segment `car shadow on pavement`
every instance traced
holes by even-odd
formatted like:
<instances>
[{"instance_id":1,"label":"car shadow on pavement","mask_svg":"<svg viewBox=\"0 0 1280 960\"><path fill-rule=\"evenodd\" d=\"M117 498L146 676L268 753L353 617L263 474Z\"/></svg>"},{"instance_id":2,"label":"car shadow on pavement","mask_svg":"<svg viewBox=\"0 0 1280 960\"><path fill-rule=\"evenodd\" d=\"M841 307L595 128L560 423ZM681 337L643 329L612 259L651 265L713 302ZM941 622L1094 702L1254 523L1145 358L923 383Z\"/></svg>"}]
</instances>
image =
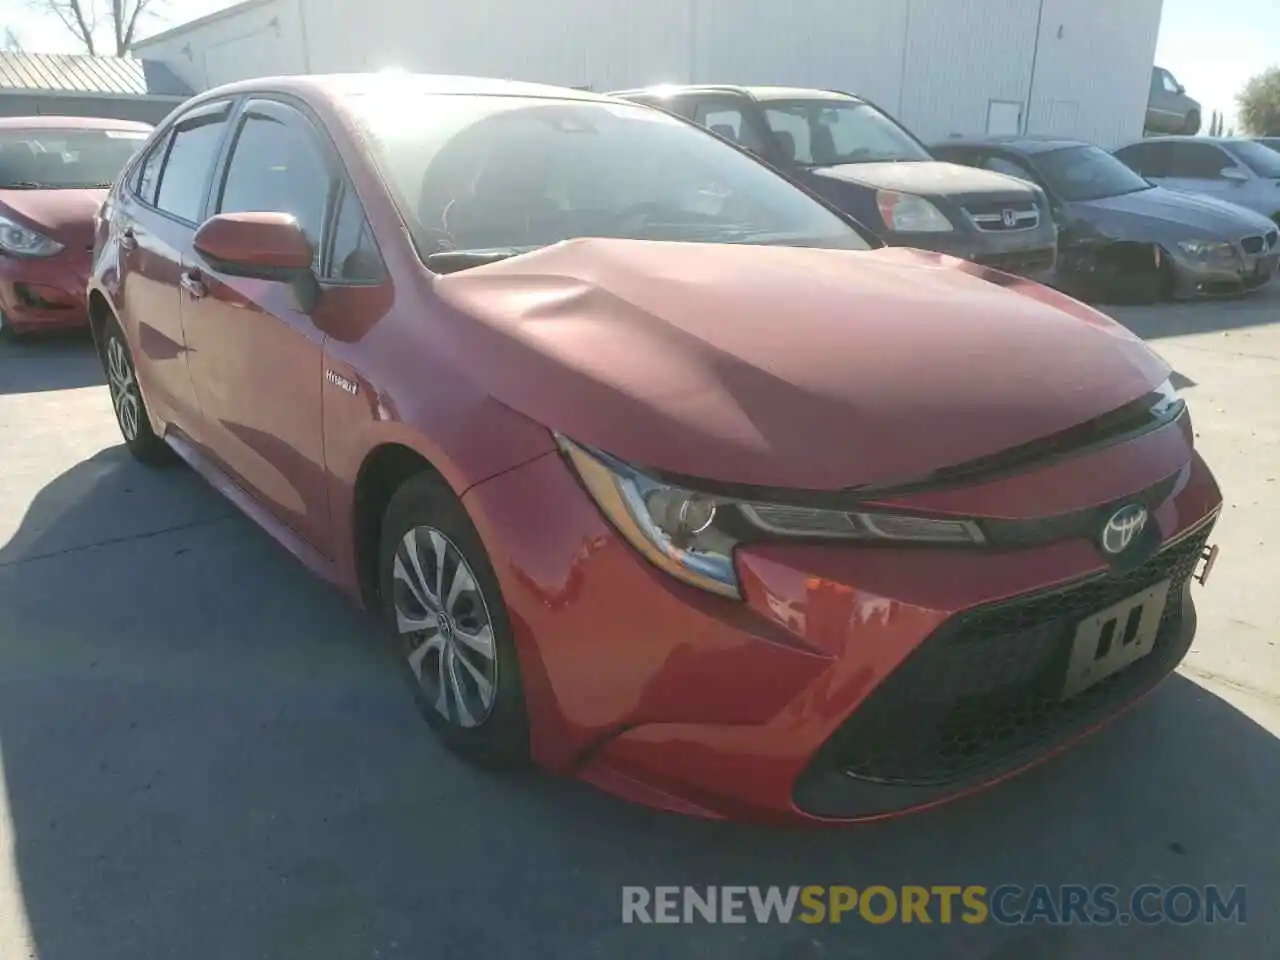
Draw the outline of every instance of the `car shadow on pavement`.
<instances>
[{"instance_id":1,"label":"car shadow on pavement","mask_svg":"<svg viewBox=\"0 0 1280 960\"><path fill-rule=\"evenodd\" d=\"M0 395L71 389L105 384L106 380L92 339L87 332L72 332L31 338L16 342L9 337L0 337Z\"/></svg>"},{"instance_id":2,"label":"car shadow on pavement","mask_svg":"<svg viewBox=\"0 0 1280 960\"><path fill-rule=\"evenodd\" d=\"M583 958L724 957L736 960L831 958L1262 958L1280 931L1272 905L1280 884L1275 798L1280 794L1280 743L1246 715L1178 676L1101 734L1053 761L982 795L900 820L835 830L785 830L688 820L627 805L577 783L532 773L499 775L467 766L437 745L417 716L372 622L302 568L182 467L150 474L114 448L58 477L31 505L16 536L0 550L0 745L12 856L33 952L43 960L258 958ZM1147 883L1248 886L1249 924L1110 928L944 924L870 924L850 915L840 925L623 925L623 885L768 885L1113 884L1122 888Z\"/></svg>"}]
</instances>

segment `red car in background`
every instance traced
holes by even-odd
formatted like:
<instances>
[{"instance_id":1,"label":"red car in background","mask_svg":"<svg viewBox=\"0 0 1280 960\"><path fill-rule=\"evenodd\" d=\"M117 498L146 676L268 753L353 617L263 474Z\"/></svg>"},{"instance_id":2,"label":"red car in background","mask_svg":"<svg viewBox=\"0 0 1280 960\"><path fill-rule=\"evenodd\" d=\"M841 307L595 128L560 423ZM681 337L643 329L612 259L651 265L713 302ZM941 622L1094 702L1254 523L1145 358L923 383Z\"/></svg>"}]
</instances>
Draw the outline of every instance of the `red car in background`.
<instances>
[{"instance_id":1,"label":"red car in background","mask_svg":"<svg viewBox=\"0 0 1280 960\"><path fill-rule=\"evenodd\" d=\"M42 330L87 326L85 291L93 253L94 217L115 178L152 129L148 124L127 121L69 117L44 116L38 117L0 118L0 326L17 335Z\"/></svg>"},{"instance_id":2,"label":"red car in background","mask_svg":"<svg viewBox=\"0 0 1280 960\"><path fill-rule=\"evenodd\" d=\"M826 822L866 819L930 805L1008 776L1094 729L1164 679L1186 653L1197 623L1190 589L1222 502L1164 360L1104 315L1041 285L935 253L884 248L858 225L742 151L676 116L589 93L496 81L387 75L253 80L201 94L159 129L117 182L103 210L90 295L92 325L127 448L150 464L177 453L305 563L384 618L422 713L450 746L471 757L535 762L645 804L702 816Z\"/></svg>"}]
</instances>

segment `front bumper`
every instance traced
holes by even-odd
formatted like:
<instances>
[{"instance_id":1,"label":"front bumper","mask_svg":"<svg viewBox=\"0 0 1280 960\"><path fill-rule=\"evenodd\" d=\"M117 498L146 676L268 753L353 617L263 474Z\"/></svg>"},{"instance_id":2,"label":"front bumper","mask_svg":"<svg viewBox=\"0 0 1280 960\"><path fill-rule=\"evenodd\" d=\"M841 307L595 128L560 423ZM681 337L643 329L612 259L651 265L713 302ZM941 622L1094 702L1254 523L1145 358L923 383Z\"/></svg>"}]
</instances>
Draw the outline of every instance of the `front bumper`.
<instances>
[{"instance_id":1,"label":"front bumper","mask_svg":"<svg viewBox=\"0 0 1280 960\"><path fill-rule=\"evenodd\" d=\"M1185 585L1222 502L1215 482L1179 428L1170 427L1134 441L965 491L925 495L922 509L982 503L1011 522L1035 517L1046 507L1045 489L1061 493L1054 514L1117 502L1148 488L1163 491L1150 516L1160 549L1134 570L1113 571L1087 537L995 550L773 543L738 550L745 601L714 597L657 572L617 537L560 458L553 454L475 487L463 498L494 559L520 654L534 757L548 769L578 776L627 799L686 814L786 822L845 822L932 805L997 780L1042 759L1123 709L1172 670L1190 643L1195 621ZM1061 689L1062 651L1074 621L1158 575L1173 580L1156 651L1060 708L1048 706L1046 690Z\"/></svg>"},{"instance_id":2,"label":"front bumper","mask_svg":"<svg viewBox=\"0 0 1280 960\"><path fill-rule=\"evenodd\" d=\"M41 330L76 329L88 326L86 289L91 260L90 252L66 249L51 258L23 258L0 254L0 308L4 325L19 333Z\"/></svg>"},{"instance_id":3,"label":"front bumper","mask_svg":"<svg viewBox=\"0 0 1280 960\"><path fill-rule=\"evenodd\" d=\"M1280 250L1273 250L1260 254L1249 254L1237 250L1233 259L1208 263L1189 257L1179 250L1162 252L1172 265L1174 282L1173 295L1178 299L1236 295L1261 288L1272 281L1280 264Z\"/></svg>"},{"instance_id":4,"label":"front bumper","mask_svg":"<svg viewBox=\"0 0 1280 960\"><path fill-rule=\"evenodd\" d=\"M911 247L950 255L1032 280L1043 281L1053 275L1057 257L1057 234L1051 223L1031 229L1004 231L983 231L968 227L958 227L950 233L902 233L884 232L883 239L890 245Z\"/></svg>"}]
</instances>

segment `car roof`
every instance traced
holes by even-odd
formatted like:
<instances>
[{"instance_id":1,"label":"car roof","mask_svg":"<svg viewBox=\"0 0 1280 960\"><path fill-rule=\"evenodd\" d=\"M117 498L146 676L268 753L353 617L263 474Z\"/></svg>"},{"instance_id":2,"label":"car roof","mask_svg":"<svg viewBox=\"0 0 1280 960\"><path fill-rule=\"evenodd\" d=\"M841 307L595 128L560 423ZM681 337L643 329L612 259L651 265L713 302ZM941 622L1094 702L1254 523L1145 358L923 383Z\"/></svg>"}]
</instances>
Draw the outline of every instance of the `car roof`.
<instances>
[{"instance_id":1,"label":"car roof","mask_svg":"<svg viewBox=\"0 0 1280 960\"><path fill-rule=\"evenodd\" d=\"M966 147L994 147L1029 156L1072 147L1092 146L1087 141L1053 136L1029 135L1016 135L969 137L957 137L935 142L932 147L940 149L953 146Z\"/></svg>"},{"instance_id":2,"label":"car roof","mask_svg":"<svg viewBox=\"0 0 1280 960\"><path fill-rule=\"evenodd\" d=\"M148 132L153 129L152 125L143 122L105 118L43 115L28 117L0 117L0 130L56 129L60 130L79 129L90 130L137 131Z\"/></svg>"},{"instance_id":3,"label":"car roof","mask_svg":"<svg viewBox=\"0 0 1280 960\"><path fill-rule=\"evenodd\" d=\"M642 88L614 91L608 95L622 98L645 96L663 99L677 95L705 93L724 93L748 97L762 102L786 100L820 100L861 102L860 98L850 94L833 90L765 85L697 85L660 84Z\"/></svg>"},{"instance_id":4,"label":"car roof","mask_svg":"<svg viewBox=\"0 0 1280 960\"><path fill-rule=\"evenodd\" d=\"M346 97L387 92L471 96L501 96L607 102L612 98L586 90L518 81L457 75L422 74L396 70L385 70L380 72L264 77L230 83L201 94L201 100L232 94L271 90L321 97L328 100L340 100Z\"/></svg>"},{"instance_id":5,"label":"car roof","mask_svg":"<svg viewBox=\"0 0 1280 960\"><path fill-rule=\"evenodd\" d=\"M1124 146L1129 146L1149 142L1174 143L1203 143L1219 145L1243 142L1252 142L1260 139L1246 136L1222 137L1191 135L1161 135L1142 138Z\"/></svg>"}]
</instances>

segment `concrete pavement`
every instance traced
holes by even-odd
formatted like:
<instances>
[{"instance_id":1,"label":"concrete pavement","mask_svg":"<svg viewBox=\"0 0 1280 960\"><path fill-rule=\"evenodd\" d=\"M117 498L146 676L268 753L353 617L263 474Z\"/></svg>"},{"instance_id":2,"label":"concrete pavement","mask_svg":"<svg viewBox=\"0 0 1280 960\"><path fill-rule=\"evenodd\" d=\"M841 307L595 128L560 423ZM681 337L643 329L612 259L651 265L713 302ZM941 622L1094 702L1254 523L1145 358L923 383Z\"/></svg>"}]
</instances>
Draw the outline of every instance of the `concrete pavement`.
<instances>
[{"instance_id":1,"label":"concrete pavement","mask_svg":"<svg viewBox=\"0 0 1280 960\"><path fill-rule=\"evenodd\" d=\"M1101 735L1034 772L978 797L901 821L837 831L778 831L684 820L627 806L581 785L536 775L499 776L470 769L436 746L415 714L370 624L183 468L148 473L124 454L89 346L74 340L0 349L0 913L0 959L79 960L526 957L583 958L728 957L740 960L831 958L1259 958L1276 955L1280 772L1280 584L1270 559L1280 539L1280 289L1246 301L1115 310L1166 355L1184 380L1203 449L1218 473L1229 503L1216 537L1224 551L1201 603L1200 637L1180 674ZM1083 928L924 926L623 926L619 890L625 884L1058 884L1247 884L1251 921L1245 926Z\"/></svg>"}]
</instances>

